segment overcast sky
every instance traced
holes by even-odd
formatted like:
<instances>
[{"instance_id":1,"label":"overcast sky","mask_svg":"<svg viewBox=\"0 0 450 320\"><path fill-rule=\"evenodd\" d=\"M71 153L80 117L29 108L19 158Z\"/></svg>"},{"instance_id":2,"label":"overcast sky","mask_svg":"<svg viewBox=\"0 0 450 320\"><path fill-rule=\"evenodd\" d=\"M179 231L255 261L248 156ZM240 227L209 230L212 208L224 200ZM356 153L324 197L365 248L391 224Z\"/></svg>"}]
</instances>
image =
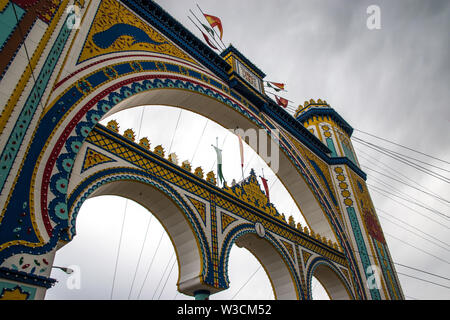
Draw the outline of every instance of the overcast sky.
<instances>
[{"instance_id":1,"label":"overcast sky","mask_svg":"<svg viewBox=\"0 0 450 320\"><path fill-rule=\"evenodd\" d=\"M196 35L201 36L187 17L188 9L196 9L197 2L206 13L220 17L224 28L224 43L231 43L266 74L266 80L287 83L285 97L298 105L309 99L325 99L352 127L396 142L450 162L450 145L449 71L450 55L448 35L450 28L450 2L446 1L285 1L187 1L167 0L157 2ZM173 249L167 236L154 218L139 205L117 197L102 197L87 200L79 213L76 238L57 253L55 264L61 266L78 265L81 272L81 290L69 290L65 282L68 276L55 269L52 274L60 282L47 293L47 299L110 299L122 222L126 211L125 221L113 294L113 299L178 299L191 298L176 293L177 265L171 271ZM450 189L449 184L380 154L354 141L359 160L367 174L373 200L382 224L393 260L398 263L450 278L450 249L449 220L423 207L428 207L446 215L450 214L449 204L376 173L372 169L392 173L386 166L397 170L396 178L449 199ZM181 160L191 160L198 145L193 164L208 170L214 168L215 155L210 145L217 136L223 145L225 179L240 178L238 145L236 139L223 128L200 116L174 108L151 106L145 109L143 125L139 137L147 136L154 147L159 144L176 152ZM210 299L273 299L269 280L255 258L243 249L235 247L232 251L230 262L231 288ZM249 162L246 175L252 166L260 172L262 167L271 185L271 199L280 212L294 215L297 221L303 220L287 192L258 157L246 146L246 158ZM399 274L403 290L408 299L450 299L450 290ZM444 169L431 169L449 178L450 165L416 154L355 131L354 136L419 159ZM128 128L138 130L143 108L135 108L111 116L119 121L121 133ZM367 7L374 4L381 8L381 30L370 30L366 27ZM397 272L425 279L449 287L450 281L425 274L397 265ZM149 220L150 226L131 294L130 290ZM314 285L314 298L327 298L319 285ZM400 199L396 195L421 203L421 207ZM144 278L154 256L154 262L145 283ZM389 199L381 190L389 190ZM160 250L155 251L161 238ZM257 269L256 274L243 286Z\"/></svg>"}]
</instances>

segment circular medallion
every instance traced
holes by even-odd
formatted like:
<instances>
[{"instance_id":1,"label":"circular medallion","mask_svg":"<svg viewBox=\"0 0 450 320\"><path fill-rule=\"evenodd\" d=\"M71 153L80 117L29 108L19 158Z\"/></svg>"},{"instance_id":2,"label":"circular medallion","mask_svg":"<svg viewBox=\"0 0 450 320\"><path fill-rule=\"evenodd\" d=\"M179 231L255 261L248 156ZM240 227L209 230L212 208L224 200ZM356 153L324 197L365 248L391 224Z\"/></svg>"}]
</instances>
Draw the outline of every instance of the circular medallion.
<instances>
[{"instance_id":1,"label":"circular medallion","mask_svg":"<svg viewBox=\"0 0 450 320\"><path fill-rule=\"evenodd\" d=\"M265 230L262 224L258 222L255 225L255 229L258 236L262 238L265 236Z\"/></svg>"}]
</instances>

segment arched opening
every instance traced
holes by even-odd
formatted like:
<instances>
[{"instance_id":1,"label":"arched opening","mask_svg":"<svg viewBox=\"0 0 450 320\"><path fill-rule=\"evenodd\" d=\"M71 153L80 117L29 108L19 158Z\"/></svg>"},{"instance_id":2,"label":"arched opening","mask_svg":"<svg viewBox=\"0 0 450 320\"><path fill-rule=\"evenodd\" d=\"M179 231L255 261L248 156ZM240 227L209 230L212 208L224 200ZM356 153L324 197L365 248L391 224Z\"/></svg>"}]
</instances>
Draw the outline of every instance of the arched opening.
<instances>
[{"instance_id":1,"label":"arched opening","mask_svg":"<svg viewBox=\"0 0 450 320\"><path fill-rule=\"evenodd\" d=\"M257 260L262 267L270 281L274 296L275 299L282 300L292 300L299 299L299 295L296 289L291 271L289 269L287 263L275 246L266 239L260 237L253 233L245 233L235 238L235 243L238 247L247 249Z\"/></svg>"},{"instance_id":2,"label":"arched opening","mask_svg":"<svg viewBox=\"0 0 450 320\"><path fill-rule=\"evenodd\" d=\"M205 252L202 241L196 234L195 230L198 226L192 219L192 215L189 207L178 194L167 185L162 182L147 181L142 179L136 179L129 176L121 177L111 181L108 177L108 173L105 173L105 177L102 176L93 183L85 187L83 193L89 198L107 195L119 196L134 201L152 213L165 229L170 239L175 250L175 255L172 259L172 265L176 261L178 262L179 276L177 284L180 292L191 295L197 290L203 288L201 279L202 267L202 252ZM79 207L80 203L72 207L71 217L75 223L78 214L74 208ZM101 207L97 210L103 210Z\"/></svg>"},{"instance_id":3,"label":"arched opening","mask_svg":"<svg viewBox=\"0 0 450 320\"><path fill-rule=\"evenodd\" d=\"M313 276L312 278L311 287L311 292L312 300L330 300L330 298L327 292L320 282L317 278Z\"/></svg>"},{"instance_id":4,"label":"arched opening","mask_svg":"<svg viewBox=\"0 0 450 320\"><path fill-rule=\"evenodd\" d=\"M311 266L308 273L310 278L309 284L310 288L309 289L312 294L313 299L315 297L321 299L326 299L326 295L330 300L348 300L353 298L351 294L347 282L343 279L343 275L339 273L336 268L331 266L328 262L322 261L318 261ZM314 287L315 285L315 292L313 291Z\"/></svg>"},{"instance_id":5,"label":"arched opening","mask_svg":"<svg viewBox=\"0 0 450 320\"><path fill-rule=\"evenodd\" d=\"M171 239L157 218L151 214L148 210L136 202L117 196L100 196L88 199L80 209L77 219L77 236L69 243L57 251L54 265L68 267L75 271L72 275L63 274L59 269L53 269L52 276L60 281L53 288L47 291L46 299L132 299L159 300L192 298L178 292L177 287L179 268L175 251Z\"/></svg>"},{"instance_id":6,"label":"arched opening","mask_svg":"<svg viewBox=\"0 0 450 320\"><path fill-rule=\"evenodd\" d=\"M236 128L259 130L259 127L240 112L205 94L193 93L186 90L168 89L153 89L148 91L133 94L124 99L119 102L104 115L102 119L109 119L118 112L142 106L148 106L153 109L156 106L171 106L184 109L207 118L225 128L233 130ZM325 215L315 196L287 154L280 149L279 152L279 161L278 172L273 173L289 193L295 202L297 207L301 210L307 224L317 233L330 239L335 243L337 239L328 219ZM267 134L266 139L270 142L270 138ZM251 116L256 118L256 113Z\"/></svg>"},{"instance_id":7,"label":"arched opening","mask_svg":"<svg viewBox=\"0 0 450 320\"><path fill-rule=\"evenodd\" d=\"M211 300L274 300L275 298L271 282L260 261L249 251L245 248L240 248L236 245L233 245L229 255L228 266L228 276L230 280L230 285L229 289L222 291L211 296Z\"/></svg>"}]
</instances>

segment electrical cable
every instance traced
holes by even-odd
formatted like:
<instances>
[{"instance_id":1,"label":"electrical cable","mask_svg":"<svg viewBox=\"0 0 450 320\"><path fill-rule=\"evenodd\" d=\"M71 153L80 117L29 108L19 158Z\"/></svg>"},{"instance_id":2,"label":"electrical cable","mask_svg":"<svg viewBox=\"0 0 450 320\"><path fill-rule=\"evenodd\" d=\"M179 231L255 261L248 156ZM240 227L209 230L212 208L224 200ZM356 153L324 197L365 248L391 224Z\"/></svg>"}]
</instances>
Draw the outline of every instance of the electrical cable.
<instances>
[{"instance_id":1,"label":"electrical cable","mask_svg":"<svg viewBox=\"0 0 450 320\"><path fill-rule=\"evenodd\" d=\"M450 164L450 162L431 156L430 155L413 149L394 142L377 136L373 134L369 133L366 132L358 129L353 129L355 130L368 135L376 138L390 143L401 147L406 149L423 155L445 163Z\"/></svg>"},{"instance_id":2,"label":"electrical cable","mask_svg":"<svg viewBox=\"0 0 450 320\"><path fill-rule=\"evenodd\" d=\"M450 183L450 178L448 178L428 169L414 163L397 155L387 152L384 151L371 146L370 143L368 143L364 141L359 141L358 139L354 139L354 141L359 143L376 151L383 154L388 156L413 168L429 175L444 182L449 183Z\"/></svg>"},{"instance_id":3,"label":"electrical cable","mask_svg":"<svg viewBox=\"0 0 450 320\"><path fill-rule=\"evenodd\" d=\"M445 263L450 265L450 262L447 261L437 256L430 253L425 250L419 248L400 239L388 233L385 232L383 233L403 243L420 251L437 259Z\"/></svg>"},{"instance_id":4,"label":"electrical cable","mask_svg":"<svg viewBox=\"0 0 450 320\"><path fill-rule=\"evenodd\" d=\"M398 182L402 183L407 186L421 192L437 199L445 202L449 204L450 204L450 201L446 199L440 197L428 192L422 190L409 184L402 182L401 181L391 177L367 166L363 165L361 166L364 167L370 170L393 180Z\"/></svg>"},{"instance_id":5,"label":"electrical cable","mask_svg":"<svg viewBox=\"0 0 450 320\"><path fill-rule=\"evenodd\" d=\"M142 244L139 256L138 261L136 265L132 282L128 297L128 301L129 300L133 289L137 273L141 260L144 247L147 239L148 233L152 219L153 215L150 215L150 217L146 230L143 243Z\"/></svg>"},{"instance_id":6,"label":"electrical cable","mask_svg":"<svg viewBox=\"0 0 450 320\"><path fill-rule=\"evenodd\" d=\"M172 137L171 143L169 149L168 154L170 154L172 146L177 130L179 123L179 119L180 121L181 114L183 110L181 108L180 110L177 121L173 136Z\"/></svg>"},{"instance_id":7,"label":"electrical cable","mask_svg":"<svg viewBox=\"0 0 450 320\"><path fill-rule=\"evenodd\" d=\"M255 271L249 278L241 287L235 294L231 299L231 300L235 300L234 299L239 293L250 281L256 274L261 268L261 265L259 265L257 269Z\"/></svg>"},{"instance_id":8,"label":"electrical cable","mask_svg":"<svg viewBox=\"0 0 450 320\"><path fill-rule=\"evenodd\" d=\"M137 297L137 299L139 299L146 281L149 273L150 271L155 258L156 254L157 253L161 243L162 239L164 235L164 230L162 230L160 238L156 249L152 257L151 262L147 270L147 272L141 287L139 293Z\"/></svg>"},{"instance_id":9,"label":"electrical cable","mask_svg":"<svg viewBox=\"0 0 450 320\"><path fill-rule=\"evenodd\" d=\"M128 199L126 199L125 204L124 213L121 227L121 231L119 241L118 249L116 257L115 267L113 277L113 281L111 290L110 295L110 300L112 300L115 283L116 276L117 272L118 263L120 252L121 245L122 241L124 227L124 223L126 218L127 208L128 203Z\"/></svg>"},{"instance_id":10,"label":"electrical cable","mask_svg":"<svg viewBox=\"0 0 450 320\"><path fill-rule=\"evenodd\" d=\"M415 201L409 200L396 194L390 193L393 196L409 202L415 204L415 205L423 208L429 210L429 211L434 213L447 219L450 219L450 216L447 215L437 210L430 208L419 203ZM386 192L389 193L389 192L383 189L367 183L367 185L380 191Z\"/></svg>"},{"instance_id":11,"label":"electrical cable","mask_svg":"<svg viewBox=\"0 0 450 320\"><path fill-rule=\"evenodd\" d=\"M401 179L398 181L405 184L406 182L402 180L399 176L400 176L408 181L417 185L435 195L438 200L442 203L448 207L450 207L450 205L447 203L440 200L441 196L436 193L432 190L418 183L417 181L413 180L399 171L388 165L382 162L378 162L376 163L365 157L361 154L364 154L370 157L374 157L363 150L358 148L358 157L360 157L364 159L379 168L385 170L389 170L395 178ZM384 168L380 167L381 164Z\"/></svg>"},{"instance_id":12,"label":"electrical cable","mask_svg":"<svg viewBox=\"0 0 450 320\"><path fill-rule=\"evenodd\" d=\"M160 300L160 298L164 290L169 279L175 265L176 261L176 259L175 259L172 264L172 266L166 279L162 289L160 292L159 297L158 295L158 300Z\"/></svg>"},{"instance_id":13,"label":"electrical cable","mask_svg":"<svg viewBox=\"0 0 450 320\"><path fill-rule=\"evenodd\" d=\"M442 241L431 235L423 231L416 227L415 227L407 222L392 215L385 211L385 210L375 207L376 210L383 213L400 222L407 225L412 228L424 234L445 245L450 247L450 244L447 243Z\"/></svg>"},{"instance_id":14,"label":"electrical cable","mask_svg":"<svg viewBox=\"0 0 450 320\"><path fill-rule=\"evenodd\" d=\"M360 138L355 136L352 136L355 140L362 141L373 146L378 149L397 155L402 158L406 158L432 167L450 173L450 170L445 169L443 168L429 163L415 158L398 152L372 143Z\"/></svg>"},{"instance_id":15,"label":"electrical cable","mask_svg":"<svg viewBox=\"0 0 450 320\"><path fill-rule=\"evenodd\" d=\"M198 138L198 142L194 152L190 163L192 164L196 154L199 146L204 134L206 128L209 121L209 119L207 119L201 135L199 139Z\"/></svg>"},{"instance_id":16,"label":"electrical cable","mask_svg":"<svg viewBox=\"0 0 450 320\"><path fill-rule=\"evenodd\" d=\"M447 289L450 289L450 287L448 286L443 285L427 280L413 276L399 272L397 272L397 274L405 276L419 280L436 285Z\"/></svg>"},{"instance_id":17,"label":"electrical cable","mask_svg":"<svg viewBox=\"0 0 450 320\"><path fill-rule=\"evenodd\" d=\"M156 292L157 292L160 285L164 276L165 275L169 265L170 265L171 262L173 257L175 256L174 251L170 257L169 261L167 263L163 273L162 276L161 276L157 286L156 287L153 293L151 300L155 297Z\"/></svg>"},{"instance_id":18,"label":"electrical cable","mask_svg":"<svg viewBox=\"0 0 450 320\"><path fill-rule=\"evenodd\" d=\"M372 190L379 194L405 207L427 219L434 222L439 225L447 229L450 229L450 227L449 227L434 219L414 209L395 199L391 198L383 193L378 191L379 190Z\"/></svg>"},{"instance_id":19,"label":"electrical cable","mask_svg":"<svg viewBox=\"0 0 450 320\"><path fill-rule=\"evenodd\" d=\"M428 239L427 239L412 231L407 229L400 225L392 221L391 221L384 216L383 215L379 215L380 217L393 224L415 235L420 238L429 242L441 248L442 249L447 251L450 252L450 249L444 247Z\"/></svg>"}]
</instances>

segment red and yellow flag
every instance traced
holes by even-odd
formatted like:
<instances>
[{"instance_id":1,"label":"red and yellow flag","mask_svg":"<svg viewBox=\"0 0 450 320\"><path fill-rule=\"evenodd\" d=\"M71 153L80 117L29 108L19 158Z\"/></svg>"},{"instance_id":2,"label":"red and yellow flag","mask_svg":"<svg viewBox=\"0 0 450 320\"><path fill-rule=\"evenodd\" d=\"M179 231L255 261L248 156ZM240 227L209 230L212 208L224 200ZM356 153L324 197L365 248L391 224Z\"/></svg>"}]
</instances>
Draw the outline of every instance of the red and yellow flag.
<instances>
[{"instance_id":1,"label":"red and yellow flag","mask_svg":"<svg viewBox=\"0 0 450 320\"><path fill-rule=\"evenodd\" d=\"M281 90L285 90L285 84L283 83L269 82L271 84L275 86L279 89Z\"/></svg>"},{"instance_id":2,"label":"red and yellow flag","mask_svg":"<svg viewBox=\"0 0 450 320\"><path fill-rule=\"evenodd\" d=\"M263 177L260 176L262 182L265 190L265 192L269 202L270 204L269 190L267 182L268 180Z\"/></svg>"},{"instance_id":3,"label":"red and yellow flag","mask_svg":"<svg viewBox=\"0 0 450 320\"><path fill-rule=\"evenodd\" d=\"M214 45L210 40L208 36L203 32L201 31L204 38L208 45L212 48L216 50L218 50L216 46L214 46Z\"/></svg>"},{"instance_id":4,"label":"red and yellow flag","mask_svg":"<svg viewBox=\"0 0 450 320\"><path fill-rule=\"evenodd\" d=\"M275 95L275 97L277 104L283 107L283 108L287 108L288 104L288 100L281 97L279 97Z\"/></svg>"},{"instance_id":5,"label":"red and yellow flag","mask_svg":"<svg viewBox=\"0 0 450 320\"><path fill-rule=\"evenodd\" d=\"M221 20L218 17L206 14L204 14L205 17L208 22L212 28L213 28L217 26L220 32L220 39L222 39L223 31Z\"/></svg>"}]
</instances>

